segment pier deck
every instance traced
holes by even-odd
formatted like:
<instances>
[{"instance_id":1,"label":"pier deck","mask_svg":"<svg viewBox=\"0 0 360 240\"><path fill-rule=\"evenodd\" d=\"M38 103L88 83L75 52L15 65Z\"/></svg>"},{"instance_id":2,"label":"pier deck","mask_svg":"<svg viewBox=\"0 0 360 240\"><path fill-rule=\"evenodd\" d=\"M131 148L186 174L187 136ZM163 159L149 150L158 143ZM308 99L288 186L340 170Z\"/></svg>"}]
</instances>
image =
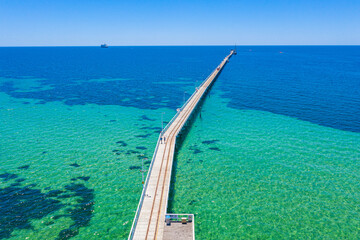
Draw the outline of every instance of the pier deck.
<instances>
[{"instance_id":1,"label":"pier deck","mask_svg":"<svg viewBox=\"0 0 360 240\"><path fill-rule=\"evenodd\" d=\"M187 240L193 240L194 238L194 229L193 222L185 224L179 223L181 222L175 222L177 223L173 223L169 226L165 226L164 231L163 240L172 240L176 239Z\"/></svg>"},{"instance_id":2,"label":"pier deck","mask_svg":"<svg viewBox=\"0 0 360 240\"><path fill-rule=\"evenodd\" d=\"M183 225L180 223L172 223L171 227L165 225L165 216L167 209L168 198L173 161L175 150L176 138L179 133L187 121L201 99L217 77L230 58L235 52L231 51L215 69L203 83L198 87L194 93L168 124L160 135L149 170L142 194L129 237L129 239L137 239L141 240L154 239L167 239L174 234L171 229L177 232L184 230L183 235L191 234L191 239L195 239L193 221ZM166 141L160 142L160 136L166 138ZM166 232L164 237L164 230L166 227ZM192 230L188 230L190 226Z\"/></svg>"}]
</instances>

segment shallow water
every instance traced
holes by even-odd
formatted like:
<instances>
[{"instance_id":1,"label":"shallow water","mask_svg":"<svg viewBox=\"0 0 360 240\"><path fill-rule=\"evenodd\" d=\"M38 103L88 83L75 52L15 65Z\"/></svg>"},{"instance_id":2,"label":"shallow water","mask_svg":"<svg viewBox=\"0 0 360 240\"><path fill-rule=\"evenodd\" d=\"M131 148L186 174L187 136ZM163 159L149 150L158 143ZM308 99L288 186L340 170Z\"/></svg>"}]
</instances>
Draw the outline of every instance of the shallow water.
<instances>
[{"instance_id":1,"label":"shallow water","mask_svg":"<svg viewBox=\"0 0 360 240\"><path fill-rule=\"evenodd\" d=\"M196 237L200 239L322 239L356 239L360 233L358 226L360 219L359 205L360 151L360 134L330 128L277 114L255 110L237 110L227 107L227 101L222 100L213 88L212 95L205 103L201 112L201 118L197 118L178 153L175 164L176 170L173 179L173 189L169 211L175 213L195 213Z\"/></svg>"},{"instance_id":2,"label":"shallow water","mask_svg":"<svg viewBox=\"0 0 360 240\"><path fill-rule=\"evenodd\" d=\"M127 239L141 192L141 167L143 158L146 169L149 165L161 126L162 115L165 122L171 119L175 111L229 51L230 47L118 47L105 49L84 47L80 48L0 48L0 225L0 239ZM232 58L221 74L178 153L170 211L196 213L196 234L198 239L315 238L340 238L355 239L358 234L359 212L358 208L360 143L359 127L360 101L359 47L240 47L238 55Z\"/></svg>"},{"instance_id":3,"label":"shallow water","mask_svg":"<svg viewBox=\"0 0 360 240\"><path fill-rule=\"evenodd\" d=\"M3 178L1 182L2 190L1 196L2 204L1 213L7 215L1 225L1 238L12 236L20 238L24 237L50 239L60 238L67 239L68 237L61 236L61 232L70 228L75 231L79 231L79 235L73 233L69 235L77 235L78 239L90 238L99 239L93 235L106 239L126 237L130 228L141 190L141 176L138 170L132 168L141 168L143 157L146 169L149 165L146 161L151 158L158 134L157 126L162 126L158 118L160 113L154 110L142 111L129 107L92 105L67 107L60 103L49 103L38 105L25 105L11 102L12 107L1 110L1 118L7 123L0 128L3 136L0 140L2 161L1 166L1 174L16 174L15 178L9 179ZM20 224L15 207L23 201L32 212L26 216L22 216ZM35 192L23 195L20 192L27 188ZM23 179L15 189L10 189L19 179ZM149 119L154 117L155 121L142 120L145 114ZM55 191L61 191L60 194L51 194ZM135 137L138 135L145 135L148 137ZM43 208L49 209L43 213ZM10 201L11 205L4 201ZM9 221L9 225L4 224Z\"/></svg>"}]
</instances>

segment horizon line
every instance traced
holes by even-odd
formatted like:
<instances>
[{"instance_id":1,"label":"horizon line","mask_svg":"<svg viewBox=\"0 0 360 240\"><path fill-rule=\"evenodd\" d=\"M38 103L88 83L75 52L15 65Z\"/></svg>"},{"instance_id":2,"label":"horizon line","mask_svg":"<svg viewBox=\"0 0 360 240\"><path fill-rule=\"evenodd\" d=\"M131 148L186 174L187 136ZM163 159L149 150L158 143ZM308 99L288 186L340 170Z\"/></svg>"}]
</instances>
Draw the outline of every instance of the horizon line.
<instances>
[{"instance_id":1,"label":"horizon line","mask_svg":"<svg viewBox=\"0 0 360 240\"><path fill-rule=\"evenodd\" d=\"M239 47L244 46L360 46L360 44L252 44L254 45L248 44L242 44L244 45L234 44L230 45L226 44L222 45L223 44L215 45L210 44L208 45L200 45L196 44L192 45L179 45L175 44L173 45L107 45L110 47L209 47L214 46L212 47L231 46L235 46ZM100 45L26 45L22 46L22 45L7 46L3 45L5 46L0 46L1 47L100 47Z\"/></svg>"}]
</instances>

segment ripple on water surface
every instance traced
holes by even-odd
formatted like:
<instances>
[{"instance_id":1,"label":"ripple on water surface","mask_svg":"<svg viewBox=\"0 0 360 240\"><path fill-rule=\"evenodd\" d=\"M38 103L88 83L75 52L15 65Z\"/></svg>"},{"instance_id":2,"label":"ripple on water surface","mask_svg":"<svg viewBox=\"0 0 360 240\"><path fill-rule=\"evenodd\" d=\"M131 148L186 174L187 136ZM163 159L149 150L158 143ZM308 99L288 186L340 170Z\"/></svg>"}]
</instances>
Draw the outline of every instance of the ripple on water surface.
<instances>
[{"instance_id":1,"label":"ripple on water surface","mask_svg":"<svg viewBox=\"0 0 360 240\"><path fill-rule=\"evenodd\" d=\"M4 108L0 110L1 118L7 125L1 124L0 153L0 238L33 239L126 239L129 233L142 188L140 170L143 160L145 169L149 166L161 124L161 112L166 112L164 118L170 118L174 112L166 109L152 110L141 110L129 107L88 105L69 107L60 103L46 103L38 105L36 100L28 100L29 104L23 105L22 99L16 100L2 93L1 97ZM146 138L136 136L146 134Z\"/></svg>"},{"instance_id":2,"label":"ripple on water surface","mask_svg":"<svg viewBox=\"0 0 360 240\"><path fill-rule=\"evenodd\" d=\"M229 51L230 46L216 47L114 47L106 50L98 48L1 48L0 67L0 123L0 149L0 238L27 239L125 239L128 235L141 192L141 162L148 168L161 126L161 113L165 111L164 120L169 120L181 104ZM231 60L222 73L202 111L178 155L173 195L174 201L169 204L174 212L191 212L196 214L196 233L198 239L315 238L357 238L359 218L359 132L359 104L358 79L359 47L246 47L239 48L239 54ZM221 96L230 99L225 102L215 94L221 88ZM332 129L350 130L354 133Z\"/></svg>"},{"instance_id":3,"label":"ripple on water surface","mask_svg":"<svg viewBox=\"0 0 360 240\"><path fill-rule=\"evenodd\" d=\"M358 208L360 201L360 171L358 161L360 157L360 134L325 127L284 116L255 110L239 110L228 108L221 98L213 96L205 102L201 116L195 122L177 155L175 175L173 179L173 189L171 197L170 211L176 213L195 213L196 235L198 239L266 239L270 238L323 239L356 239L359 233L360 212Z\"/></svg>"}]
</instances>

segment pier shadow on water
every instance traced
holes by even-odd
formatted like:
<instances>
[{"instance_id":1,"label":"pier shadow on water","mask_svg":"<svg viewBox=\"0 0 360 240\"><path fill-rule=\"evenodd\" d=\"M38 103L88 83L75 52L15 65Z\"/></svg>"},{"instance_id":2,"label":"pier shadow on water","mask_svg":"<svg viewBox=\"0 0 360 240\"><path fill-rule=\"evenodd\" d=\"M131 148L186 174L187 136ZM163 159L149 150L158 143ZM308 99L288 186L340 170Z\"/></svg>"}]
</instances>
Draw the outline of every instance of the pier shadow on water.
<instances>
[{"instance_id":1,"label":"pier shadow on water","mask_svg":"<svg viewBox=\"0 0 360 240\"><path fill-rule=\"evenodd\" d=\"M67 217L71 219L73 223L66 229L59 232L57 239L69 239L79 233L79 229L89 225L92 216L94 201L94 190L87 188L83 183L91 177L79 177L72 183L65 185L64 189L54 189L46 188L48 191L44 189L36 188L37 184L32 183L28 184L25 178L20 178L18 175L10 173L2 173L0 177L0 239L7 239L11 237L16 237L13 231L22 229L35 230L31 222L36 219L41 219L50 214L56 214L56 212L66 207L67 215L54 216L50 222L45 222L44 227L54 224L56 220L62 217ZM72 204L65 204L64 199L73 199ZM28 168L19 168L23 170Z\"/></svg>"},{"instance_id":2,"label":"pier shadow on water","mask_svg":"<svg viewBox=\"0 0 360 240\"><path fill-rule=\"evenodd\" d=\"M209 97L210 97L209 90L211 89L212 85L211 85L201 99L200 99L198 104L189 117L189 118L183 128L178 135L176 141L175 151L172 170L170 184L170 188L168 202L168 207L167 212L170 213L172 212L173 204L173 200L176 193L176 189L174 187L175 182L176 184L177 160L178 154L180 150L183 146L183 143L187 135L193 126L193 124L198 116L201 120L201 115L202 107L208 96ZM202 151L196 147L193 150L195 155L196 154L203 152Z\"/></svg>"}]
</instances>

